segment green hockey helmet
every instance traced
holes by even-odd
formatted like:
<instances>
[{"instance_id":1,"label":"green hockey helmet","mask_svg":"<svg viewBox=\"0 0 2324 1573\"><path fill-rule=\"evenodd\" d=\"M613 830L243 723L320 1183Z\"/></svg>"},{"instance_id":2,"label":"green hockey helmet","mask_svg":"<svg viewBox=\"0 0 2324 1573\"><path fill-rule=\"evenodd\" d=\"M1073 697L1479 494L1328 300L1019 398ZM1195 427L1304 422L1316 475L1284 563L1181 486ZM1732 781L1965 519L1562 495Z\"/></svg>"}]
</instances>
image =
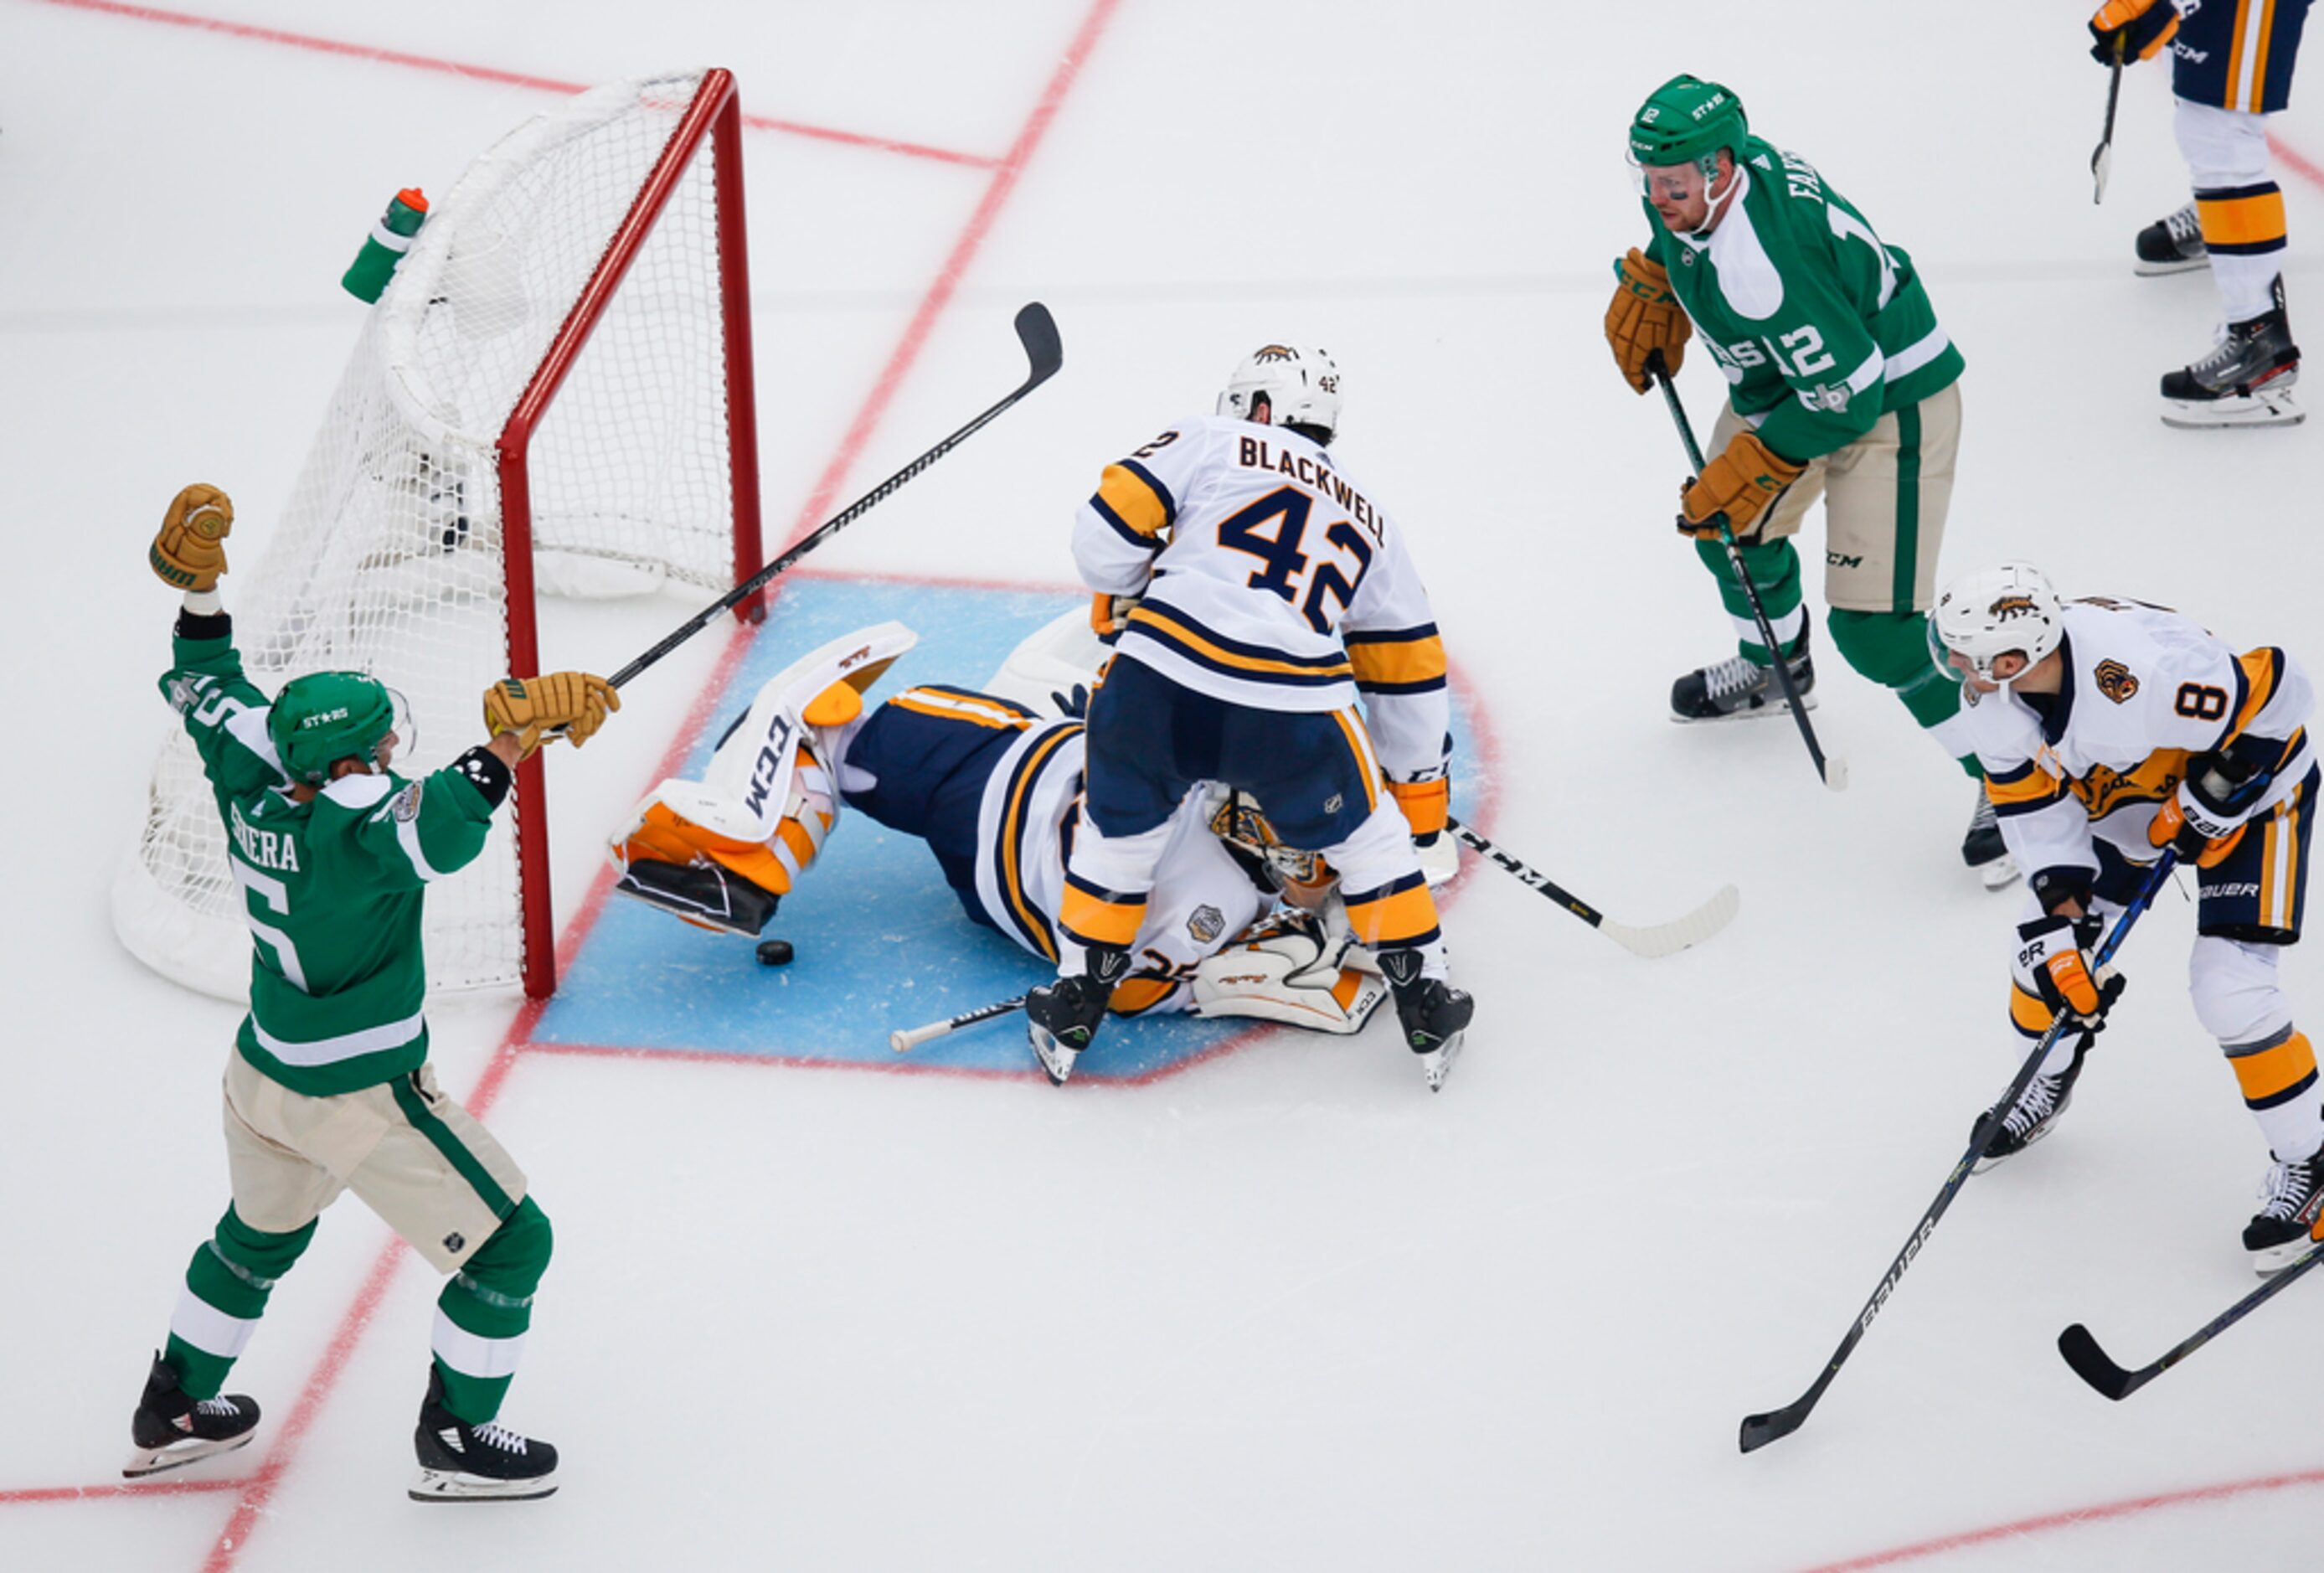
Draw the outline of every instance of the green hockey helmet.
<instances>
[{"instance_id":1,"label":"green hockey helmet","mask_svg":"<svg viewBox=\"0 0 2324 1573\"><path fill-rule=\"evenodd\" d=\"M395 726L395 703L390 690L375 680L355 671L318 671L294 678L280 690L268 715L268 734L285 772L293 781L318 786L327 782L333 763L352 756L373 762L380 744Z\"/></svg>"},{"instance_id":2,"label":"green hockey helmet","mask_svg":"<svg viewBox=\"0 0 2324 1573\"><path fill-rule=\"evenodd\" d=\"M1629 127L1628 146L1630 161L1640 167L1678 166L1712 157L1720 148L1739 151L1748 133L1748 118L1738 97L1726 87L1682 73L1661 85L1641 106Z\"/></svg>"}]
</instances>

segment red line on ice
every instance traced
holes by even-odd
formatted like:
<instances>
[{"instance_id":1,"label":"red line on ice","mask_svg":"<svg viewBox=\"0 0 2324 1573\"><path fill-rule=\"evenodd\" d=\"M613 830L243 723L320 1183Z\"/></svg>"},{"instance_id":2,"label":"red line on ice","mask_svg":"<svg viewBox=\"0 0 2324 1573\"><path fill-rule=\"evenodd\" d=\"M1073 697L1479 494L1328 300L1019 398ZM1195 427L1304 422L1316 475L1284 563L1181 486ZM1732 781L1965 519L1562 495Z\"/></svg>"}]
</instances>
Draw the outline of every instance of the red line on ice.
<instances>
[{"instance_id":1,"label":"red line on ice","mask_svg":"<svg viewBox=\"0 0 2324 1573\"><path fill-rule=\"evenodd\" d=\"M1095 0L1078 32L931 288L794 529L790 544L804 536L871 434L994 221L1120 1ZM280 1433L202 1564L202 1573L229 1573L291 1463L298 1445L342 1373L407 1249L399 1239L383 1250ZM530 1001L519 1011L499 1050L466 1105L481 1118L499 1093L544 1004ZM719 674L702 690L655 779L673 770L702 726L748 642L738 627L721 659ZM603 871L559 943L560 960L568 959L594 923L610 886L610 874ZM108 0L48 0L51 4L149 14ZM176 20L170 13L151 13L159 19Z\"/></svg>"},{"instance_id":2,"label":"red line on ice","mask_svg":"<svg viewBox=\"0 0 2324 1573\"><path fill-rule=\"evenodd\" d=\"M111 1483L99 1485L7 1489L0 1491L0 1505L23 1504L140 1497L156 1497L226 1492L240 1489L243 1480L197 1478Z\"/></svg>"},{"instance_id":3,"label":"red line on ice","mask_svg":"<svg viewBox=\"0 0 2324 1573\"><path fill-rule=\"evenodd\" d=\"M196 30L367 61L556 93L577 93L589 85L248 23L164 10L115 0L42 0L51 5ZM752 129L779 133L973 168L993 168L1001 162L992 157L747 113L742 121Z\"/></svg>"},{"instance_id":4,"label":"red line on ice","mask_svg":"<svg viewBox=\"0 0 2324 1573\"><path fill-rule=\"evenodd\" d=\"M2294 1487L2324 1485L2324 1470L2310 1470L2160 1494L2030 1518L1990 1528L1969 1531L1807 1569L1804 1573L1861 1573L2008 1539L2129 1517L2163 1508L2212 1502Z\"/></svg>"},{"instance_id":5,"label":"red line on ice","mask_svg":"<svg viewBox=\"0 0 2324 1573\"><path fill-rule=\"evenodd\" d=\"M2292 146L2278 134L2270 132L2267 140L2274 157L2293 172L2319 188L2324 188L2324 169Z\"/></svg>"}]
</instances>

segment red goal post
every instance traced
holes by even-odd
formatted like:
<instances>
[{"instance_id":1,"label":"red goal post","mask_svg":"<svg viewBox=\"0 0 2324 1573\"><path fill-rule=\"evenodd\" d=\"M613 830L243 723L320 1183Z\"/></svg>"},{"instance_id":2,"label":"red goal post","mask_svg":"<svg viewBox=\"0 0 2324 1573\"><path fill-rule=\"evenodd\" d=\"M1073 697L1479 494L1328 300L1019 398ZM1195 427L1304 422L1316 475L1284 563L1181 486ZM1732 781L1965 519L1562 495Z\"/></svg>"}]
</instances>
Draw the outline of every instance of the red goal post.
<instances>
[{"instance_id":1,"label":"red goal post","mask_svg":"<svg viewBox=\"0 0 2324 1573\"><path fill-rule=\"evenodd\" d=\"M732 73L715 69L613 83L558 103L484 152L435 208L366 324L263 561L224 583L247 672L266 691L305 670L367 671L402 693L418 731L398 764L418 772L439 766L480 733L478 695L496 677L541 670L537 605L543 593L594 598L672 589L697 605L758 570L761 553L739 102ZM115 927L129 949L166 976L227 998L245 993L249 963L245 902L198 757L174 726L155 768L145 825L114 887ZM475 863L430 886L427 934L431 991L512 985L541 998L556 985L544 773L540 755L521 767L510 818ZM736 614L756 622L764 599L752 597Z\"/></svg>"}]
</instances>

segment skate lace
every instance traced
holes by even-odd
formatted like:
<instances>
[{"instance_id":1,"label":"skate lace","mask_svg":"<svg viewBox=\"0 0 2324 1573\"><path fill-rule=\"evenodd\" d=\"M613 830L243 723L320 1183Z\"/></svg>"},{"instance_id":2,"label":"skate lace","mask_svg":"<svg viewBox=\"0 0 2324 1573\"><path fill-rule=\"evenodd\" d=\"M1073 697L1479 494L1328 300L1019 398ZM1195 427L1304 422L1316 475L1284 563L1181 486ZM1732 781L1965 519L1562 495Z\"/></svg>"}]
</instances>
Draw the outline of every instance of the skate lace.
<instances>
[{"instance_id":1,"label":"skate lace","mask_svg":"<svg viewBox=\"0 0 2324 1573\"><path fill-rule=\"evenodd\" d=\"M2229 368L2239 360L2244 347L2244 338L2231 327L2222 323L2217 329L2217 341L2212 350L2190 368L2196 374Z\"/></svg>"},{"instance_id":2,"label":"skate lace","mask_svg":"<svg viewBox=\"0 0 2324 1573\"><path fill-rule=\"evenodd\" d=\"M1706 669L1704 673L1707 697L1714 700L1755 689L1764 681L1767 670L1738 655Z\"/></svg>"},{"instance_id":3,"label":"skate lace","mask_svg":"<svg viewBox=\"0 0 2324 1573\"><path fill-rule=\"evenodd\" d=\"M2020 1097L2005 1120L2005 1127L2012 1137L2021 1138L2055 1111L2063 1078L2038 1076Z\"/></svg>"},{"instance_id":4,"label":"skate lace","mask_svg":"<svg viewBox=\"0 0 2324 1573\"><path fill-rule=\"evenodd\" d=\"M2292 1163L2276 1162L2264 1180L2258 1192L2262 1216L2277 1219L2290 1219L2301 1212L2317 1189L2317 1167L2324 1159L2324 1152Z\"/></svg>"},{"instance_id":5,"label":"skate lace","mask_svg":"<svg viewBox=\"0 0 2324 1573\"><path fill-rule=\"evenodd\" d=\"M1995 808L1989 797L1980 791L1973 815L1970 828L1971 833L1998 828Z\"/></svg>"},{"instance_id":6,"label":"skate lace","mask_svg":"<svg viewBox=\"0 0 2324 1573\"><path fill-rule=\"evenodd\" d=\"M528 1439L495 1422L488 1422L484 1425L473 1428L472 1433L477 1440L485 1446L502 1452L522 1456L527 1453L529 1443Z\"/></svg>"},{"instance_id":7,"label":"skate lace","mask_svg":"<svg viewBox=\"0 0 2324 1573\"><path fill-rule=\"evenodd\" d=\"M2173 242L2181 246L2200 238L2200 218L2196 208L2191 203L2170 214L2164 221L2167 232Z\"/></svg>"},{"instance_id":8,"label":"skate lace","mask_svg":"<svg viewBox=\"0 0 2324 1573\"><path fill-rule=\"evenodd\" d=\"M206 1416L226 1418L237 1416L240 1412L238 1405L228 1398L213 1398L197 1402L194 1407L197 1413Z\"/></svg>"}]
</instances>

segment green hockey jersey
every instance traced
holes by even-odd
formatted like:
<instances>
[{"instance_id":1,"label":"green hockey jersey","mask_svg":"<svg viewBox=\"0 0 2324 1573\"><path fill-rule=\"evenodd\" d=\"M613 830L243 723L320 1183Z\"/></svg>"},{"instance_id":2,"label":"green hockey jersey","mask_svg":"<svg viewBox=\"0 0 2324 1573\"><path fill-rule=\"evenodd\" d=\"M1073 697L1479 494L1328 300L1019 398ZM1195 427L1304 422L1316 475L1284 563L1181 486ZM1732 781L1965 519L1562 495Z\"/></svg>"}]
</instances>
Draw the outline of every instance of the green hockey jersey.
<instances>
[{"instance_id":1,"label":"green hockey jersey","mask_svg":"<svg viewBox=\"0 0 2324 1573\"><path fill-rule=\"evenodd\" d=\"M421 916L426 886L474 860L484 846L499 785L473 765L450 767L412 781L390 773L342 776L303 802L296 801L267 732L268 698L245 678L226 617L187 615L173 640L174 664L160 684L197 748L227 833L228 859L254 939L249 1011L237 1033L238 1050L265 1075L304 1095L331 1096L386 1081L418 1069L428 1056Z\"/></svg>"},{"instance_id":2,"label":"green hockey jersey","mask_svg":"<svg viewBox=\"0 0 2324 1573\"><path fill-rule=\"evenodd\" d=\"M1883 243L1862 216L1804 161L1755 137L1747 139L1737 171L1744 186L1709 236L1674 235L1645 203L1654 234L1646 254L1667 270L1672 287L1699 337L1729 380L1732 409L1753 421L1761 439L1779 456L1801 462L1828 454L1866 435L1883 413L1916 403L1957 380L1964 362L1937 319L1908 254Z\"/></svg>"}]
</instances>

